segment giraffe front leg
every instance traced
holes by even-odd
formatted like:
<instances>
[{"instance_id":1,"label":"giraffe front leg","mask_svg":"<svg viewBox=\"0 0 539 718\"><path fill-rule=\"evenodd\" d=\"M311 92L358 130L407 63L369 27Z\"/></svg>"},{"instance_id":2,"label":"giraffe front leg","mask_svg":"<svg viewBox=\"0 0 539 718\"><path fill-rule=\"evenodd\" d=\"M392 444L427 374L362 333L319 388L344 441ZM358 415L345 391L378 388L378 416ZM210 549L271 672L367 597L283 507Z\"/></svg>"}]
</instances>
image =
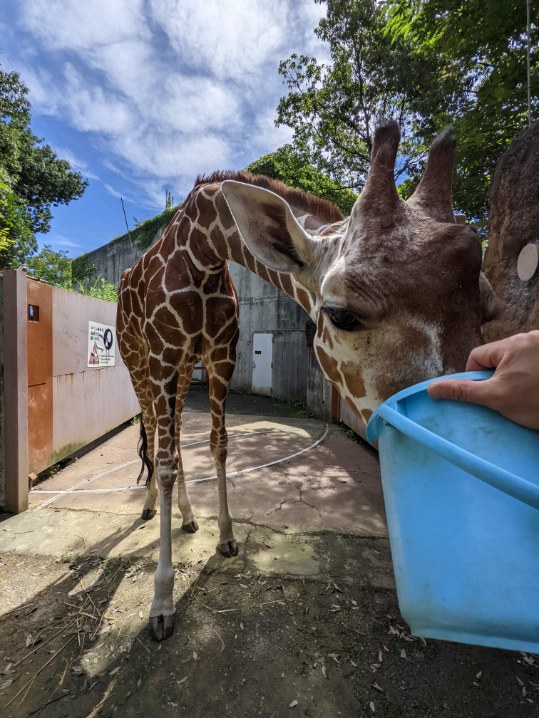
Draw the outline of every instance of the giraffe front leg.
<instances>
[{"instance_id":1,"label":"giraffe front leg","mask_svg":"<svg viewBox=\"0 0 539 718\"><path fill-rule=\"evenodd\" d=\"M157 432L156 471L160 497L160 541L159 558L154 580L154 596L150 612L150 630L156 641L166 640L173 633L174 623L174 607L173 600L174 572L172 564L171 525L172 494L176 473L175 442L175 430L174 426L177 383L178 376L174 367L163 362L161 357L155 358L150 354L150 375L154 377L155 409Z\"/></svg>"},{"instance_id":2,"label":"giraffe front leg","mask_svg":"<svg viewBox=\"0 0 539 718\"><path fill-rule=\"evenodd\" d=\"M228 440L225 422L225 406L228 389L234 368L233 360L219 363L218 369L209 362L208 367L210 399L210 407L212 419L212 428L210 438L210 446L215 461L218 484L219 506L218 524L220 535L218 550L225 557L233 557L238 555L238 544L234 534L232 518L228 505L226 467Z\"/></svg>"},{"instance_id":3,"label":"giraffe front leg","mask_svg":"<svg viewBox=\"0 0 539 718\"><path fill-rule=\"evenodd\" d=\"M150 618L149 622L151 634L155 640L160 641L167 639L172 633L174 628L175 612L173 601L174 573L171 552L171 519L172 493L175 477L174 465L158 466L158 475L160 499L160 550L158 564L154 579L154 596L150 612Z\"/></svg>"},{"instance_id":4,"label":"giraffe front leg","mask_svg":"<svg viewBox=\"0 0 539 718\"><path fill-rule=\"evenodd\" d=\"M220 539L218 549L221 554L225 557L233 557L238 555L238 544L234 534L232 517L229 510L227 494L226 461L227 448L226 447L227 440L226 429L220 436L220 442L224 440L225 444L218 444L214 452L218 481L219 506L218 525L220 533Z\"/></svg>"}]
</instances>

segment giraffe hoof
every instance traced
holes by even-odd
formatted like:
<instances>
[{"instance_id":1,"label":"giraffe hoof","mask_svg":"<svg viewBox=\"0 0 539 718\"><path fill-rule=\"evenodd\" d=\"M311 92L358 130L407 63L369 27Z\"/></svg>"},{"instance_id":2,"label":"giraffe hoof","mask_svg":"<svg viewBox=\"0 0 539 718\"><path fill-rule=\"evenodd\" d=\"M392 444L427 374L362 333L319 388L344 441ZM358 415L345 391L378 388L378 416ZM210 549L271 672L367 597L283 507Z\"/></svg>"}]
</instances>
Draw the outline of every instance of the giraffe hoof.
<instances>
[{"instance_id":1,"label":"giraffe hoof","mask_svg":"<svg viewBox=\"0 0 539 718\"><path fill-rule=\"evenodd\" d=\"M239 549L237 541L235 539L225 543L219 544L218 549L219 553L224 557L229 558L234 557L238 555L238 551Z\"/></svg>"},{"instance_id":2,"label":"giraffe hoof","mask_svg":"<svg viewBox=\"0 0 539 718\"><path fill-rule=\"evenodd\" d=\"M148 509L144 509L141 515L142 520L147 521L153 519L156 515L157 511L156 510Z\"/></svg>"},{"instance_id":3,"label":"giraffe hoof","mask_svg":"<svg viewBox=\"0 0 539 718\"><path fill-rule=\"evenodd\" d=\"M199 530L199 526L195 518L190 522L182 525L182 529L186 532L190 533L194 533Z\"/></svg>"},{"instance_id":4,"label":"giraffe hoof","mask_svg":"<svg viewBox=\"0 0 539 718\"><path fill-rule=\"evenodd\" d=\"M173 614L168 616L158 615L160 616L150 617L149 622L150 631L153 639L159 642L168 639L172 634L174 629L175 615Z\"/></svg>"}]
</instances>

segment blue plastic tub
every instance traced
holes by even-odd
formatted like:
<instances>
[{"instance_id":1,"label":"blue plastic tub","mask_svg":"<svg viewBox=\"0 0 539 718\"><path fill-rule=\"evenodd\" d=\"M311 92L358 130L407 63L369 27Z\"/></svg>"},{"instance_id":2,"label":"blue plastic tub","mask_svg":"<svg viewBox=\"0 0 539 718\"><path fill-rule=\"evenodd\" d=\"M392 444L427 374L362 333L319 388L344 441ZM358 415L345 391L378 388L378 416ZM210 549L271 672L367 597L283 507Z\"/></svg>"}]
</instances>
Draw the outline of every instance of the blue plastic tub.
<instances>
[{"instance_id":1,"label":"blue plastic tub","mask_svg":"<svg viewBox=\"0 0 539 718\"><path fill-rule=\"evenodd\" d=\"M367 438L379 451L385 503L400 610L415 635L530 652L539 654L539 432L523 428L486 408L471 404L430 398L426 392L428 381L404 390L383 403L372 416L367 428ZM480 380L488 378L490 372L471 372L452 376Z\"/></svg>"}]
</instances>

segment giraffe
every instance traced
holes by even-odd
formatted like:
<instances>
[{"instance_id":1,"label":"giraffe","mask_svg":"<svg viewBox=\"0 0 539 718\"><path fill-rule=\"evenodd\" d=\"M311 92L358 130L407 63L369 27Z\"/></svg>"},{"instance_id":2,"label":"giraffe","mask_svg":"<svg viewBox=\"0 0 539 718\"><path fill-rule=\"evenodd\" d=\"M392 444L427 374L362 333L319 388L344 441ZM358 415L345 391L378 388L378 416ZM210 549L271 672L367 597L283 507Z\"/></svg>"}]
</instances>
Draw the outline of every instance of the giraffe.
<instances>
[{"instance_id":1,"label":"giraffe","mask_svg":"<svg viewBox=\"0 0 539 718\"><path fill-rule=\"evenodd\" d=\"M171 523L172 488L176 480L184 531L193 532L199 528L186 489L179 445L182 411L195 360L202 359L207 369L212 423L210 445L218 473L220 553L227 558L239 553L227 500L225 402L234 367L238 327L238 303L226 263L234 260L286 292L302 306L316 324L314 350L324 374L366 422L376 406L393 393L419 380L462 369L471 348L482 342L480 328L492 309L491 289L480 276L481 242L471 227L455 223L450 201L455 142L446 130L432 144L423 176L411 199L401 200L394 184L394 168L400 137L397 123L388 120L375 131L370 169L364 188L348 219L330 204L273 180L244 173L216 173L198 181L160 240L122 275L119 290L117 329L120 352L129 371L142 411L143 454L151 474L154 464L160 499L160 554L154 581L155 591L150 613L150 630L157 641L172 635L174 623ZM157 494L155 475L150 476L142 518L154 517Z\"/></svg>"}]
</instances>

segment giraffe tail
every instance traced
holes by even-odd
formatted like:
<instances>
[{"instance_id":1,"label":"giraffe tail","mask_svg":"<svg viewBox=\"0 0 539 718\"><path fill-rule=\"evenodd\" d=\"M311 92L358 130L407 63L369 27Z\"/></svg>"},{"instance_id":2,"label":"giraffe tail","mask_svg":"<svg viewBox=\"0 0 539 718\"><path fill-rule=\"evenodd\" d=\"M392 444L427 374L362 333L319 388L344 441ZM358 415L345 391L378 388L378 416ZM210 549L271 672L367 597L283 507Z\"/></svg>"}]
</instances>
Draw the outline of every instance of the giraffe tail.
<instances>
[{"instance_id":1,"label":"giraffe tail","mask_svg":"<svg viewBox=\"0 0 539 718\"><path fill-rule=\"evenodd\" d=\"M138 454L141 460L142 464L141 470L137 478L137 484L140 482L144 474L144 470L146 469L148 473L146 481L146 486L149 487L154 469L153 463L147 453L148 444L147 440L147 436L143 421L141 416L140 425L140 435L138 447Z\"/></svg>"}]
</instances>

